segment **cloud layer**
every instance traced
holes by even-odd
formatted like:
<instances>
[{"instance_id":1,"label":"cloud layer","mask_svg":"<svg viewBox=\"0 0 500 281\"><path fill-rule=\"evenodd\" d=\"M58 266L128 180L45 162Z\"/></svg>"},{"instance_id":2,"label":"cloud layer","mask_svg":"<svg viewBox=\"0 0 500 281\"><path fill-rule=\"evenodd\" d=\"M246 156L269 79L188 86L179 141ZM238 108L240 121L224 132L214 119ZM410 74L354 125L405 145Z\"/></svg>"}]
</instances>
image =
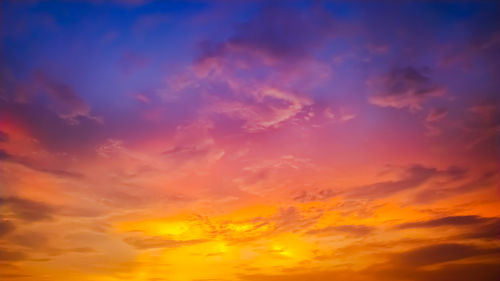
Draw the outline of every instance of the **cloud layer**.
<instances>
[{"instance_id":1,"label":"cloud layer","mask_svg":"<svg viewBox=\"0 0 500 281\"><path fill-rule=\"evenodd\" d=\"M0 1L0 279L29 281L86 280L188 281L195 280L342 280L365 281L390 280L428 281L499 280L499 239L500 212L498 207L500 110L498 97L499 83L500 26L498 1L407 1L395 3L356 1L234 1L39 1Z\"/></svg>"}]
</instances>

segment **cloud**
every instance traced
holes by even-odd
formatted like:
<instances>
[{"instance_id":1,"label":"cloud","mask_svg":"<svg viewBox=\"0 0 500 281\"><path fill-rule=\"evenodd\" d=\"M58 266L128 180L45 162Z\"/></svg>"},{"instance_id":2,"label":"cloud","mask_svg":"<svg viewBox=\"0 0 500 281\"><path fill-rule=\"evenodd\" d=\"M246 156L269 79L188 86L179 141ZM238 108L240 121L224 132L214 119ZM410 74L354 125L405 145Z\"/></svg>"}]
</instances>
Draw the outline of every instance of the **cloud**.
<instances>
[{"instance_id":1,"label":"cloud","mask_svg":"<svg viewBox=\"0 0 500 281\"><path fill-rule=\"evenodd\" d=\"M488 99L468 108L468 110L472 115L465 127L465 131L469 140L468 148L472 148L489 141L493 141L494 146L498 142L500 134L500 108L496 99Z\"/></svg>"},{"instance_id":2,"label":"cloud","mask_svg":"<svg viewBox=\"0 0 500 281\"><path fill-rule=\"evenodd\" d=\"M170 79L168 94L169 100L173 96L180 97L182 93L195 93L205 98L205 105L201 111L209 118L216 119L223 115L238 122L243 122L242 128L249 132L258 132L278 128L288 121L307 118L300 113L315 102L308 96L311 88L328 80L331 70L329 65L318 60L310 55L315 48L332 36L332 17L323 7L317 6L299 9L274 5L263 5L248 21L237 26L233 34L226 40L219 42L207 40L200 43L201 53L188 72ZM343 122L355 117L351 112L345 112L338 116L339 121ZM262 73L270 73L263 77Z\"/></svg>"},{"instance_id":3,"label":"cloud","mask_svg":"<svg viewBox=\"0 0 500 281\"><path fill-rule=\"evenodd\" d=\"M435 186L418 191L415 195L413 200L415 203L428 204L438 200L471 192L491 187L495 185L499 180L498 176L498 172L494 171L488 171L475 178L468 180L465 182L451 187L443 185Z\"/></svg>"},{"instance_id":4,"label":"cloud","mask_svg":"<svg viewBox=\"0 0 500 281\"><path fill-rule=\"evenodd\" d=\"M319 188L307 190L300 190L293 194L293 200L301 202L322 201L339 196L344 196L348 199L356 199L361 198L376 199L386 197L402 191L419 187L433 180L443 180L447 182L453 182L463 178L468 171L458 166L451 166L443 170L431 167L427 167L417 164L415 164L404 168L398 179L378 182L373 183L361 186L357 186L349 188Z\"/></svg>"},{"instance_id":5,"label":"cloud","mask_svg":"<svg viewBox=\"0 0 500 281\"><path fill-rule=\"evenodd\" d=\"M431 109L426 117L425 121L428 122L434 122L439 120L445 117L448 113L448 109L443 107L439 107L437 108L433 108Z\"/></svg>"},{"instance_id":6,"label":"cloud","mask_svg":"<svg viewBox=\"0 0 500 281\"><path fill-rule=\"evenodd\" d=\"M0 237L1 237L7 234L12 232L16 229L15 224L8 220L0 220Z\"/></svg>"},{"instance_id":7,"label":"cloud","mask_svg":"<svg viewBox=\"0 0 500 281\"><path fill-rule=\"evenodd\" d=\"M357 237L365 236L371 234L375 229L375 227L364 225L340 225L338 226L330 226L325 228L319 229L310 230L305 234L324 236L329 236L333 234L346 234L350 236Z\"/></svg>"},{"instance_id":8,"label":"cloud","mask_svg":"<svg viewBox=\"0 0 500 281\"><path fill-rule=\"evenodd\" d=\"M480 248L472 245L468 245L452 243L446 243L444 244L437 244L413 249L403 253L398 254L392 257L393 262L405 266L418 267L453 261L485 255L498 253L499 248Z\"/></svg>"},{"instance_id":9,"label":"cloud","mask_svg":"<svg viewBox=\"0 0 500 281\"><path fill-rule=\"evenodd\" d=\"M467 263L447 264L434 269L423 269L415 267L398 267L400 268L391 267L383 269L372 268L374 269L364 271L365 275L378 278L381 280L399 280L422 281L468 281L472 280L493 281L497 281L500 276L500 264L491 262L486 262L484 263Z\"/></svg>"},{"instance_id":10,"label":"cloud","mask_svg":"<svg viewBox=\"0 0 500 281\"><path fill-rule=\"evenodd\" d=\"M2 114L2 127L5 123L5 131L11 135L11 141L7 144L14 146L19 139L19 132L26 141L30 141L31 149L35 147L55 153L60 156L66 155L71 152L73 155L84 152L87 153L90 147L94 147L103 137L101 124L95 122L86 118L78 118L79 126L69 124L67 120L61 118L57 113L50 109L52 103L43 96L40 96L33 101L25 103L20 103L9 101L4 103L0 103L0 111ZM6 130L10 127L12 130ZM107 129L115 129L109 127Z\"/></svg>"},{"instance_id":11,"label":"cloud","mask_svg":"<svg viewBox=\"0 0 500 281\"><path fill-rule=\"evenodd\" d=\"M30 222L42 221L47 220L51 220L56 211L53 207L48 205L44 203L16 197L8 197L4 198L0 197L0 204L2 209L6 208L12 212L14 216L22 220Z\"/></svg>"},{"instance_id":12,"label":"cloud","mask_svg":"<svg viewBox=\"0 0 500 281\"><path fill-rule=\"evenodd\" d=\"M412 111L416 111L422 108L423 103L433 98L441 96L445 94L444 88L433 82L429 75L429 70L426 68L420 69L410 66L406 67L392 69L388 74L382 77L368 81L368 86L372 87L373 93L369 96L369 100L372 104L383 107L406 108Z\"/></svg>"},{"instance_id":13,"label":"cloud","mask_svg":"<svg viewBox=\"0 0 500 281\"><path fill-rule=\"evenodd\" d=\"M211 108L211 112L222 113L233 118L244 120L245 122L244 128L252 132L278 127L282 123L294 117L303 110L306 106L311 104L310 100L276 88L264 87L248 92L254 100L250 102L236 101L223 101L215 103Z\"/></svg>"},{"instance_id":14,"label":"cloud","mask_svg":"<svg viewBox=\"0 0 500 281\"><path fill-rule=\"evenodd\" d=\"M492 221L492 218L486 218L478 216L472 215L470 216L450 216L431 220L425 221L415 222L411 222L400 224L395 227L399 229L416 228L430 228L444 226L458 226L480 224L486 222Z\"/></svg>"},{"instance_id":15,"label":"cloud","mask_svg":"<svg viewBox=\"0 0 500 281\"><path fill-rule=\"evenodd\" d=\"M498 106L496 101L494 100L487 100L475 105L468 108L468 111L474 114L486 125L497 125L500 121L500 115L499 106Z\"/></svg>"},{"instance_id":16,"label":"cloud","mask_svg":"<svg viewBox=\"0 0 500 281\"><path fill-rule=\"evenodd\" d=\"M58 115L58 116L72 125L76 125L79 124L78 118L83 117L100 122L101 122L100 118L92 115L90 106L75 92L73 88L66 84L52 79L43 73L39 71L36 75L36 79L38 83L52 101L51 107Z\"/></svg>"},{"instance_id":17,"label":"cloud","mask_svg":"<svg viewBox=\"0 0 500 281\"><path fill-rule=\"evenodd\" d=\"M450 216L431 220L414 222L403 223L395 226L396 229L428 228L447 227L458 227L463 229L462 233L454 236L455 238L462 239L500 239L500 218L494 217L484 217L471 215L469 216Z\"/></svg>"},{"instance_id":18,"label":"cloud","mask_svg":"<svg viewBox=\"0 0 500 281\"><path fill-rule=\"evenodd\" d=\"M300 9L270 4L258 6L258 10L245 22L236 26L233 33L226 39L221 41L205 40L200 43L200 53L194 63L187 70L169 78L167 88L157 92L166 100L170 101L174 100L178 101L190 96L197 96L202 117L211 120L222 120L246 131L254 133L270 130L307 120L306 110L315 103L311 95L312 89L323 83L328 82L332 71L329 64L310 55L334 34L332 15L322 5L309 5ZM355 117L354 113L348 111L336 113L335 120L339 122L345 122Z\"/></svg>"},{"instance_id":19,"label":"cloud","mask_svg":"<svg viewBox=\"0 0 500 281\"><path fill-rule=\"evenodd\" d=\"M490 239L496 240L500 239L500 218L491 218L490 221L485 224L473 227L464 233L457 236L457 238L462 239L481 239L492 240Z\"/></svg>"},{"instance_id":20,"label":"cloud","mask_svg":"<svg viewBox=\"0 0 500 281\"><path fill-rule=\"evenodd\" d=\"M371 280L356 272L347 270L344 271L340 270L331 270L327 271L323 270L316 270L308 272L303 272L305 271L299 269L293 268L295 270L287 270L290 272L279 274L243 274L240 276L241 280L245 280L252 281L256 280L267 281L313 281L336 280L368 281Z\"/></svg>"},{"instance_id":21,"label":"cloud","mask_svg":"<svg viewBox=\"0 0 500 281\"><path fill-rule=\"evenodd\" d=\"M74 247L76 248L71 248L66 250L66 251L75 253L79 253L84 254L97 252L96 251L94 248L88 247Z\"/></svg>"},{"instance_id":22,"label":"cloud","mask_svg":"<svg viewBox=\"0 0 500 281\"><path fill-rule=\"evenodd\" d=\"M394 267L393 265L380 267L375 266L360 270L316 270L306 271L303 267L297 268L289 268L286 273L276 274L243 274L239 276L243 280L284 281L313 281L336 280L370 281L377 280L388 280L429 281L468 281L472 280L491 281L497 281L500 276L500 264L496 263L467 263L465 264L447 264L438 268L430 269L423 269L415 267Z\"/></svg>"},{"instance_id":23,"label":"cloud","mask_svg":"<svg viewBox=\"0 0 500 281\"><path fill-rule=\"evenodd\" d=\"M13 251L8 249L0 248L0 261L3 262L9 262L20 261L28 259L28 257L25 253L17 251Z\"/></svg>"},{"instance_id":24,"label":"cloud","mask_svg":"<svg viewBox=\"0 0 500 281\"><path fill-rule=\"evenodd\" d=\"M133 246L138 249L143 249L166 248L174 248L184 246L197 244L206 242L209 240L203 239L181 240L177 240L167 239L163 237L155 236L151 237L129 237L124 239L125 242Z\"/></svg>"},{"instance_id":25,"label":"cloud","mask_svg":"<svg viewBox=\"0 0 500 281\"><path fill-rule=\"evenodd\" d=\"M172 159L176 159L180 162L192 159L198 159L209 156L215 153L223 153L223 151L216 149L216 144L213 136L212 138L214 126L213 122L206 120L198 120L190 123L177 126L172 139L172 143L166 150L162 152L162 155Z\"/></svg>"},{"instance_id":26,"label":"cloud","mask_svg":"<svg viewBox=\"0 0 500 281\"><path fill-rule=\"evenodd\" d=\"M466 171L458 167L450 167L445 170L439 170L435 168L427 167L416 164L405 169L403 174L400 179L379 182L355 188L351 191L347 191L347 198L365 198L376 199L389 196L398 192L419 187L420 186L432 179L440 177L444 177L450 180L460 179Z\"/></svg>"},{"instance_id":27,"label":"cloud","mask_svg":"<svg viewBox=\"0 0 500 281\"><path fill-rule=\"evenodd\" d=\"M236 27L236 32L227 42L228 48L240 49L261 54L271 59L297 59L303 57L323 43L326 39L331 38L335 29L333 18L328 12L318 5L302 9L270 4L262 6L257 14L247 22L240 24Z\"/></svg>"},{"instance_id":28,"label":"cloud","mask_svg":"<svg viewBox=\"0 0 500 281\"><path fill-rule=\"evenodd\" d=\"M335 122L341 123L346 122L355 118L356 118L357 115L350 110L346 108L340 108L334 112L333 108L327 107L323 112L323 116L326 118Z\"/></svg>"},{"instance_id":29,"label":"cloud","mask_svg":"<svg viewBox=\"0 0 500 281\"><path fill-rule=\"evenodd\" d=\"M52 256L56 256L68 253L78 253L83 254L95 252L94 248L88 247L83 247L61 248L53 246L55 240L53 238L58 236L44 232L25 231L15 235L9 236L9 243L25 249L29 249L29 252L33 254L34 253L47 255Z\"/></svg>"},{"instance_id":30,"label":"cloud","mask_svg":"<svg viewBox=\"0 0 500 281\"><path fill-rule=\"evenodd\" d=\"M14 245L18 248L22 248L24 252L28 252L31 254L54 256L57 256L69 253L87 254L90 253L95 252L95 249L88 247L78 247L78 245L73 244L73 247L63 247L54 246L54 243L61 243L57 239L58 235L53 233L49 233L44 231L26 231L26 230L9 236L7 242L8 240L9 245Z\"/></svg>"},{"instance_id":31,"label":"cloud","mask_svg":"<svg viewBox=\"0 0 500 281\"><path fill-rule=\"evenodd\" d=\"M294 194L293 196L293 200L304 203L308 202L317 201L323 201L341 195L343 192L339 190L336 190L328 188L323 188L325 189L309 190L301 190Z\"/></svg>"},{"instance_id":32,"label":"cloud","mask_svg":"<svg viewBox=\"0 0 500 281\"><path fill-rule=\"evenodd\" d=\"M425 119L425 124L424 124L427 130L427 135L430 136L435 136L440 135L442 131L435 123L448 115L448 109L444 107L438 107L436 108L432 108L428 113Z\"/></svg>"},{"instance_id":33,"label":"cloud","mask_svg":"<svg viewBox=\"0 0 500 281\"><path fill-rule=\"evenodd\" d=\"M50 248L49 243L49 235L45 233L39 232L24 231L24 232L14 235L8 239L10 242L19 246L32 249L32 250L45 249Z\"/></svg>"},{"instance_id":34,"label":"cloud","mask_svg":"<svg viewBox=\"0 0 500 281\"><path fill-rule=\"evenodd\" d=\"M19 164L30 169L40 172L50 174L61 177L78 178L83 178L84 176L80 173L66 170L62 169L50 168L45 167L48 165L39 163L34 160L24 157L11 154L0 148L0 161L5 161L13 163Z\"/></svg>"},{"instance_id":35,"label":"cloud","mask_svg":"<svg viewBox=\"0 0 500 281\"><path fill-rule=\"evenodd\" d=\"M214 56L209 60L197 61L189 72L171 79L167 90L163 91L168 94L167 100L196 95L198 96L199 110L203 118L210 120L220 120L222 116L232 119L245 130L249 132L255 132L278 128L286 122L298 118L302 118L301 113L309 106L314 104L302 87L293 86L286 82L286 74L290 71L278 72L276 77L263 77L254 70L258 69L246 64L259 64L259 60L229 60L221 56ZM275 71L269 68L268 71Z\"/></svg>"},{"instance_id":36,"label":"cloud","mask_svg":"<svg viewBox=\"0 0 500 281\"><path fill-rule=\"evenodd\" d=\"M292 231L292 232L307 228L314 224L322 215L322 211L317 212L313 212L309 214L302 212L296 207L289 207L287 208L280 208L277 214L271 218L268 222L275 225L274 231L280 231L284 232L288 231Z\"/></svg>"},{"instance_id":37,"label":"cloud","mask_svg":"<svg viewBox=\"0 0 500 281\"><path fill-rule=\"evenodd\" d=\"M402 178L398 180L388 181L379 182L360 187L351 192L350 193L350 197L365 197L376 198L388 196L400 191L417 187L424 183L431 178L436 175L437 171L435 168L430 168L418 165L415 165L409 168L408 168L405 174Z\"/></svg>"},{"instance_id":38,"label":"cloud","mask_svg":"<svg viewBox=\"0 0 500 281\"><path fill-rule=\"evenodd\" d=\"M218 43L210 41L203 41L200 45L202 51L197 64L204 64L211 61L215 58L234 56L248 56L256 58L266 64L274 64L279 62L292 63L305 58L335 35L335 23L331 14L321 5L311 5L299 8L272 3L259 6L257 11L250 19L235 26L233 34L225 41Z\"/></svg>"}]
</instances>

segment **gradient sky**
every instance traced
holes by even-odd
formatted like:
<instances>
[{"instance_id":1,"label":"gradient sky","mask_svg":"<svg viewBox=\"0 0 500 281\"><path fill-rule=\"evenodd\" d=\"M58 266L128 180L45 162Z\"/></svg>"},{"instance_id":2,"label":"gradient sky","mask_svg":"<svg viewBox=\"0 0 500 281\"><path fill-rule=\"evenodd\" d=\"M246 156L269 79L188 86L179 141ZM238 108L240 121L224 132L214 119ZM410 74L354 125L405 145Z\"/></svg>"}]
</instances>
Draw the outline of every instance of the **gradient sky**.
<instances>
[{"instance_id":1,"label":"gradient sky","mask_svg":"<svg viewBox=\"0 0 500 281\"><path fill-rule=\"evenodd\" d=\"M320 1L150 1L144 0L44 1L0 1L0 280L41 281L164 281L322 281L326 280L495 281L500 279L500 172L500 1Z\"/></svg>"}]
</instances>

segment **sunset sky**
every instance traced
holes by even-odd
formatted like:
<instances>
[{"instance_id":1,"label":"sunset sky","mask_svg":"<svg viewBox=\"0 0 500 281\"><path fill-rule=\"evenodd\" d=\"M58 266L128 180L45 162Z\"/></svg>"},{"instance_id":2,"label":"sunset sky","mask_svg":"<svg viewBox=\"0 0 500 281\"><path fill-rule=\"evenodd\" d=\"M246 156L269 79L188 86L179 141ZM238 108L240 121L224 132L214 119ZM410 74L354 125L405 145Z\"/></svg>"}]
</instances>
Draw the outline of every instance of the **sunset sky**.
<instances>
[{"instance_id":1,"label":"sunset sky","mask_svg":"<svg viewBox=\"0 0 500 281\"><path fill-rule=\"evenodd\" d=\"M0 279L7 281L278 281L500 281L500 1L190 1L106 0L80 1L5 0L0 3Z\"/></svg>"}]
</instances>

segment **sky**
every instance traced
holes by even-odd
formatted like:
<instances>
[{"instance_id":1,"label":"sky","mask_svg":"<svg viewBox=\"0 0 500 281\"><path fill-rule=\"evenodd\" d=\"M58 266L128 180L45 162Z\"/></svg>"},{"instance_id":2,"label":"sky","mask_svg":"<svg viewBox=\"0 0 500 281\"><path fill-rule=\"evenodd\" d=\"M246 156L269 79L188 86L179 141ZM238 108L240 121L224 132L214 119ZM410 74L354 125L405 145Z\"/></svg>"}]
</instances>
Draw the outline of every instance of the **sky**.
<instances>
[{"instance_id":1,"label":"sky","mask_svg":"<svg viewBox=\"0 0 500 281\"><path fill-rule=\"evenodd\" d=\"M500 1L194 1L108 0L78 1L5 0L0 4L0 279L8 281L119 281L308 281L341 280L364 281L497 281L500 277Z\"/></svg>"}]
</instances>

